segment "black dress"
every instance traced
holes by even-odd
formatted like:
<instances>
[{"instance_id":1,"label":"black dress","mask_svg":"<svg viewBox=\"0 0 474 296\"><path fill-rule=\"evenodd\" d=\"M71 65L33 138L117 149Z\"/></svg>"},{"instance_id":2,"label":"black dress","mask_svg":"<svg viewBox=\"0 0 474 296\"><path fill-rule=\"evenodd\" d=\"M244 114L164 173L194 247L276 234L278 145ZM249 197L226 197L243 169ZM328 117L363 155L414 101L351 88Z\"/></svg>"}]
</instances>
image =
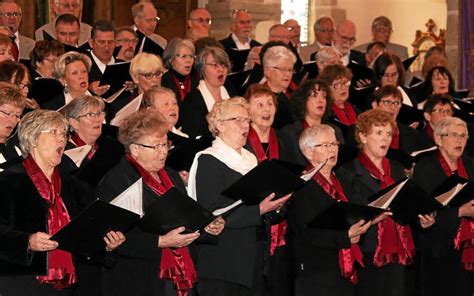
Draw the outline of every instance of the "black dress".
<instances>
[{"instance_id":1,"label":"black dress","mask_svg":"<svg viewBox=\"0 0 474 296\"><path fill-rule=\"evenodd\" d=\"M359 269L359 281L356 287L356 296L378 296L382 295L397 296L405 296L416 295L416 277L415 267L412 265L405 266L400 264L392 263L377 267L373 264L373 260L378 240L378 226L373 226L361 238L359 245L363 254L365 264L365 268ZM344 191L352 202L367 205L369 202L368 197L380 191L380 181L371 176L368 170L356 159L354 159L342 165L337 171L338 176ZM396 181L405 177L403 167L400 163L390 160L391 176Z\"/></svg>"},{"instance_id":2,"label":"black dress","mask_svg":"<svg viewBox=\"0 0 474 296\"><path fill-rule=\"evenodd\" d=\"M458 208L454 208L446 207L437 212L436 223L428 229L420 233L420 295L438 295L471 296L474 291L474 272L465 271L461 263L461 252L454 249L454 242L461 220L458 216ZM413 179L419 186L427 192L431 192L437 188L447 177L442 168L436 152L419 161L415 167ZM474 175L474 161L467 157L462 157L463 164L471 180Z\"/></svg>"},{"instance_id":3,"label":"black dress","mask_svg":"<svg viewBox=\"0 0 474 296\"><path fill-rule=\"evenodd\" d=\"M262 221L258 205L250 206L243 205L226 217L226 225L216 245L200 245L197 254L197 269L199 277L198 291L200 295L220 295L264 295L265 286L263 275L263 263L266 233ZM213 156L204 154L198 157L198 165L196 175L196 188L197 200L204 208L212 210L229 205L235 201L221 195L222 191L239 179L242 175L235 171Z\"/></svg>"},{"instance_id":4,"label":"black dress","mask_svg":"<svg viewBox=\"0 0 474 296\"><path fill-rule=\"evenodd\" d=\"M159 279L159 275L162 250L158 247L159 239L159 235L144 232L137 226L134 227L125 233L126 239L125 243L117 249L117 254L119 259L116 265L112 268L102 268L102 285L103 295L112 295L116 296L125 295L135 295L139 296L152 295L178 295L173 285L172 281ZM125 158L122 158L119 163L108 172L97 186L95 196L103 200L108 202L112 200L140 178L138 173ZM146 208L152 201L159 197L148 186L143 185L143 207ZM184 192L186 191L180 177L176 172L166 169L169 176L176 188Z\"/></svg>"}]
</instances>

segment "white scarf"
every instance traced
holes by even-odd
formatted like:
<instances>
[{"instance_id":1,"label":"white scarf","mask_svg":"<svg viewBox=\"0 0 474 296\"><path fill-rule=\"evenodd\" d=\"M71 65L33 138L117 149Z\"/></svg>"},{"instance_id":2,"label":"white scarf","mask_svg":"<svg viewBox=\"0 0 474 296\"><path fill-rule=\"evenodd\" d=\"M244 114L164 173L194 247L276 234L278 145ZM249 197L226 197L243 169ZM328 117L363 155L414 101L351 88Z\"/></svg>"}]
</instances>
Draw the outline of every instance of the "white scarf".
<instances>
[{"instance_id":1,"label":"white scarf","mask_svg":"<svg viewBox=\"0 0 474 296\"><path fill-rule=\"evenodd\" d=\"M258 162L254 154L242 147L240 153L235 150L218 137L212 142L212 146L196 154L189 173L188 190L188 195L195 200L197 200L196 187L196 175L199 157L204 154L212 155L231 169L243 175L244 175L252 169L257 166Z\"/></svg>"},{"instance_id":2,"label":"white scarf","mask_svg":"<svg viewBox=\"0 0 474 296\"><path fill-rule=\"evenodd\" d=\"M199 84L197 88L201 93L204 99L208 111L209 113L215 103L215 100L208 88L204 80L200 80ZM227 99L230 97L227 91L224 86L220 86L220 93L222 100Z\"/></svg>"}]
</instances>

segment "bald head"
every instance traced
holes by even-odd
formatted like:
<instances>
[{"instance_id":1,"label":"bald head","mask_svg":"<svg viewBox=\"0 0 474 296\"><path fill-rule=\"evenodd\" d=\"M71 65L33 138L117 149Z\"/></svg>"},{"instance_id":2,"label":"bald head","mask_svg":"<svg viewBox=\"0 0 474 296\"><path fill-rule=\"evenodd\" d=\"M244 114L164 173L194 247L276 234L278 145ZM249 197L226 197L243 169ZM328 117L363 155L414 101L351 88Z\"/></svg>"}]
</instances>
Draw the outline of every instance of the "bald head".
<instances>
[{"instance_id":1,"label":"bald head","mask_svg":"<svg viewBox=\"0 0 474 296\"><path fill-rule=\"evenodd\" d=\"M355 42L356 42L356 26L351 20L346 20L337 25L333 40L334 45L337 50L343 55L347 55Z\"/></svg>"},{"instance_id":2,"label":"bald head","mask_svg":"<svg viewBox=\"0 0 474 296\"><path fill-rule=\"evenodd\" d=\"M291 34L291 38L290 40L297 48L300 44L301 27L297 21L298 20L292 19L288 19L288 20L283 23L283 24L290 32Z\"/></svg>"}]
</instances>

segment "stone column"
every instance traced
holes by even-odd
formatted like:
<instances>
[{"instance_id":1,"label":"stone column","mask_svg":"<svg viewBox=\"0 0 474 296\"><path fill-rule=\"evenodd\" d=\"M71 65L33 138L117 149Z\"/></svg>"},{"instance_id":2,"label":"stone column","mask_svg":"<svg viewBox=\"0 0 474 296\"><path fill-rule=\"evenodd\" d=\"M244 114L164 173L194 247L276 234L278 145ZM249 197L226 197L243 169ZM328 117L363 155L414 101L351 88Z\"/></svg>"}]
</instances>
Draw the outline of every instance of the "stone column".
<instances>
[{"instance_id":1,"label":"stone column","mask_svg":"<svg viewBox=\"0 0 474 296\"><path fill-rule=\"evenodd\" d=\"M453 77L455 81L459 82L460 72L460 63L461 53L460 22L459 6L460 6L459 0L446 0L447 4L447 17L446 40L445 49L448 56L448 60L450 61L450 69L452 72Z\"/></svg>"}]
</instances>

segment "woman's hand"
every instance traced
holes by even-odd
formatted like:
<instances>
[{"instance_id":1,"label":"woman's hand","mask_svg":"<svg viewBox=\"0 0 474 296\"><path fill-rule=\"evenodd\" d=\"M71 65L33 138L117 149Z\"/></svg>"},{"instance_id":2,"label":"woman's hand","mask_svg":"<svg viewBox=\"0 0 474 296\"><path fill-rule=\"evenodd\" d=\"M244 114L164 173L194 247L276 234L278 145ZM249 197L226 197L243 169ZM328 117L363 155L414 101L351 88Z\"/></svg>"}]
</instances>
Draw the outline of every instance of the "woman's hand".
<instances>
[{"instance_id":1,"label":"woman's hand","mask_svg":"<svg viewBox=\"0 0 474 296\"><path fill-rule=\"evenodd\" d=\"M136 84L132 81L126 81L123 85L123 87L127 88L124 90L126 91L133 92L136 87L137 89L137 84Z\"/></svg>"},{"instance_id":2,"label":"woman's hand","mask_svg":"<svg viewBox=\"0 0 474 296\"><path fill-rule=\"evenodd\" d=\"M391 212L383 212L371 221L371 225L377 224L378 223L390 216L394 214Z\"/></svg>"},{"instance_id":3,"label":"woman's hand","mask_svg":"<svg viewBox=\"0 0 474 296\"><path fill-rule=\"evenodd\" d=\"M348 236L350 239L351 243L355 243L359 242L360 238L361 235L367 232L367 231L371 225L371 221L366 222L363 220L361 220L351 226L348 231Z\"/></svg>"},{"instance_id":4,"label":"woman's hand","mask_svg":"<svg viewBox=\"0 0 474 296\"><path fill-rule=\"evenodd\" d=\"M31 234L29 238L28 246L28 250L33 251L50 251L55 249L58 247L58 243L55 241L50 240L51 236L51 235L48 234L43 232L36 232L38 233Z\"/></svg>"},{"instance_id":5,"label":"woman's hand","mask_svg":"<svg viewBox=\"0 0 474 296\"><path fill-rule=\"evenodd\" d=\"M434 212L430 214L422 215L418 215L421 227L425 229L431 227L436 221Z\"/></svg>"},{"instance_id":6,"label":"woman's hand","mask_svg":"<svg viewBox=\"0 0 474 296\"><path fill-rule=\"evenodd\" d=\"M189 178L189 172L184 170L183 171L179 171L178 173L184 184L187 186Z\"/></svg>"},{"instance_id":7,"label":"woman's hand","mask_svg":"<svg viewBox=\"0 0 474 296\"><path fill-rule=\"evenodd\" d=\"M274 196L275 198L275 193L271 193L271 194L267 196L264 200L261 201L259 205L260 211L260 215L263 215L267 213L281 208L288 200L292 194L292 193L286 195L276 200L273 200Z\"/></svg>"},{"instance_id":8,"label":"woman's hand","mask_svg":"<svg viewBox=\"0 0 474 296\"><path fill-rule=\"evenodd\" d=\"M474 200L471 200L460 207L458 211L458 217L474 217Z\"/></svg>"},{"instance_id":9,"label":"woman's hand","mask_svg":"<svg viewBox=\"0 0 474 296\"><path fill-rule=\"evenodd\" d=\"M108 251L112 251L119 247L120 245L124 243L126 239L123 233L119 231L115 232L116 231L112 231L108 232L104 238L103 238L106 244L106 250Z\"/></svg>"},{"instance_id":10,"label":"woman's hand","mask_svg":"<svg viewBox=\"0 0 474 296\"><path fill-rule=\"evenodd\" d=\"M220 234L223 230L225 225L225 221L222 217L218 217L212 222L204 228L205 231L210 234L216 236Z\"/></svg>"},{"instance_id":11,"label":"woman's hand","mask_svg":"<svg viewBox=\"0 0 474 296\"><path fill-rule=\"evenodd\" d=\"M166 234L159 237L158 247L163 248L177 248L187 246L190 244L201 235L197 232L186 234L181 234L185 229L185 227L179 227L170 231Z\"/></svg>"},{"instance_id":12,"label":"woman's hand","mask_svg":"<svg viewBox=\"0 0 474 296\"><path fill-rule=\"evenodd\" d=\"M89 90L91 90L95 95L100 96L107 92L110 88L110 85L107 85L99 86L100 81L93 81L89 86Z\"/></svg>"},{"instance_id":13,"label":"woman's hand","mask_svg":"<svg viewBox=\"0 0 474 296\"><path fill-rule=\"evenodd\" d=\"M26 107L30 109L39 109L40 107L38 103L37 103L35 99L25 98Z\"/></svg>"}]
</instances>

